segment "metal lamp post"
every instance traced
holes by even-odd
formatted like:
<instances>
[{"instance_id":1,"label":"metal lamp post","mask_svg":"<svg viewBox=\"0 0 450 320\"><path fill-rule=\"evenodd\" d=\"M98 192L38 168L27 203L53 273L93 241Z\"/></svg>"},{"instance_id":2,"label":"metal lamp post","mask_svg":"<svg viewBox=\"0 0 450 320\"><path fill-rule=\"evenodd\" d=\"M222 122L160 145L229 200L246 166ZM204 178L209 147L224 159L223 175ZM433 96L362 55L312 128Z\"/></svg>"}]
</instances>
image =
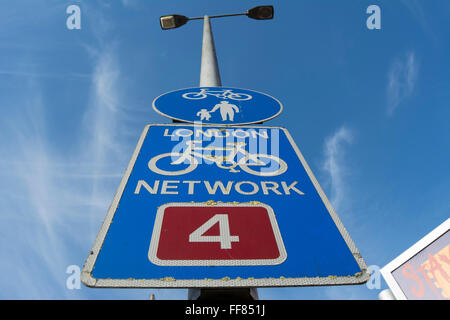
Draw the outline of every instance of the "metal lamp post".
<instances>
[{"instance_id":1,"label":"metal lamp post","mask_svg":"<svg viewBox=\"0 0 450 320\"><path fill-rule=\"evenodd\" d=\"M185 16L173 14L160 17L160 25L163 30L178 28L191 20L199 20L203 19L204 23L202 47L202 52L200 78L200 87L218 87L222 86L215 47L211 28L210 19L215 18L227 17L245 15L252 19L261 20L273 19L274 13L273 6L257 6L244 13L239 13L199 17L189 18ZM188 289L188 300L206 299L223 300L229 299L250 300L258 300L257 288L215 288L213 289L199 288Z\"/></svg>"},{"instance_id":2,"label":"metal lamp post","mask_svg":"<svg viewBox=\"0 0 450 320\"><path fill-rule=\"evenodd\" d=\"M201 69L200 74L200 87L219 87L222 85L221 82L220 75L212 32L209 16L204 16L204 25L202 47Z\"/></svg>"}]
</instances>

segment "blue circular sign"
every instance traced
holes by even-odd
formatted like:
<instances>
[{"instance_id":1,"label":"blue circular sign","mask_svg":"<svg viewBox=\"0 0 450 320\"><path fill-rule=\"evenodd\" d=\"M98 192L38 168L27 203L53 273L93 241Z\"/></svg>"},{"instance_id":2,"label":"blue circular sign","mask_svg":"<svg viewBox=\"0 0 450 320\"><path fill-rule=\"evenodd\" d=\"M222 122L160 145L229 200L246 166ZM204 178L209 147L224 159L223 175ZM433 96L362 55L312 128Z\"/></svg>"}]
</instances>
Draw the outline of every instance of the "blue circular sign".
<instances>
[{"instance_id":1,"label":"blue circular sign","mask_svg":"<svg viewBox=\"0 0 450 320\"><path fill-rule=\"evenodd\" d=\"M282 111L282 104L276 99L266 94L247 89L243 89L223 87L199 87L193 88L182 89L166 93L156 98L153 102L153 107L156 112L171 119L186 122L200 122L205 124L224 125L240 125L264 122L278 116Z\"/></svg>"}]
</instances>

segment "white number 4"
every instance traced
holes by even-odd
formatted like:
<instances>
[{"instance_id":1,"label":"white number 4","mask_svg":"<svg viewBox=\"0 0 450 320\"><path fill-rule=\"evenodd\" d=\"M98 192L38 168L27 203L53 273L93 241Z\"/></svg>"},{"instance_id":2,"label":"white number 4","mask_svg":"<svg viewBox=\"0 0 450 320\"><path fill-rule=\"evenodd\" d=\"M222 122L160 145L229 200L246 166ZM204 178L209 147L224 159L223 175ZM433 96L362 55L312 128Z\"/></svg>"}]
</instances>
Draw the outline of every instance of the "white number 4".
<instances>
[{"instance_id":1,"label":"white number 4","mask_svg":"<svg viewBox=\"0 0 450 320\"><path fill-rule=\"evenodd\" d=\"M220 242L220 249L231 249L231 242L239 242L239 236L231 236L229 227L228 214L216 214L197 229L189 235L189 242ZM204 236L203 234L217 223L219 223L219 236Z\"/></svg>"}]
</instances>

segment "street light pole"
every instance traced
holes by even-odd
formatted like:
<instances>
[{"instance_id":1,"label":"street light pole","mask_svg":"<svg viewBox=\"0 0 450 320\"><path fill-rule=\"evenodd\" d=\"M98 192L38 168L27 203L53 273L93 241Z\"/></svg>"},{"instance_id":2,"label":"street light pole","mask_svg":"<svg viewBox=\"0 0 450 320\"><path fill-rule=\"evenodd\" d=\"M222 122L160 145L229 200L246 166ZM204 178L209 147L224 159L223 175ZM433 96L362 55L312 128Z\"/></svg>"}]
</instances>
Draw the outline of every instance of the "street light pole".
<instances>
[{"instance_id":1,"label":"street light pole","mask_svg":"<svg viewBox=\"0 0 450 320\"><path fill-rule=\"evenodd\" d=\"M168 15L160 17L160 25L163 30L178 28L191 20L204 20L200 77L200 87L220 87L222 86L216 53L210 20L210 18L217 18L244 15L250 18L258 20L265 20L272 19L274 11L272 6L257 6L244 13L240 13L219 15L190 18L182 15ZM200 299L205 300L242 300L246 301L253 300L258 300L257 288L190 288L188 291L188 300L196 300Z\"/></svg>"},{"instance_id":2,"label":"street light pole","mask_svg":"<svg viewBox=\"0 0 450 320\"><path fill-rule=\"evenodd\" d=\"M202 46L201 68L200 77L200 87L218 87L222 86L215 47L210 20L209 16L205 15L204 18L204 22ZM234 288L220 289L192 288L188 290L188 300L196 300L200 299L213 300L229 299L244 300L257 300L258 298L257 288Z\"/></svg>"},{"instance_id":3,"label":"street light pole","mask_svg":"<svg viewBox=\"0 0 450 320\"><path fill-rule=\"evenodd\" d=\"M222 86L214 42L210 20L209 16L205 15L204 18L204 22L202 46L201 68L200 77L200 87L218 87ZM213 300L231 299L242 300L257 300L258 298L257 288L234 288L220 289L192 288L188 290L188 300L196 300L200 299Z\"/></svg>"},{"instance_id":4,"label":"street light pole","mask_svg":"<svg viewBox=\"0 0 450 320\"><path fill-rule=\"evenodd\" d=\"M204 27L203 31L202 52L201 62L200 81L200 87L219 87L222 85L221 82L214 41L209 17L204 15Z\"/></svg>"}]
</instances>

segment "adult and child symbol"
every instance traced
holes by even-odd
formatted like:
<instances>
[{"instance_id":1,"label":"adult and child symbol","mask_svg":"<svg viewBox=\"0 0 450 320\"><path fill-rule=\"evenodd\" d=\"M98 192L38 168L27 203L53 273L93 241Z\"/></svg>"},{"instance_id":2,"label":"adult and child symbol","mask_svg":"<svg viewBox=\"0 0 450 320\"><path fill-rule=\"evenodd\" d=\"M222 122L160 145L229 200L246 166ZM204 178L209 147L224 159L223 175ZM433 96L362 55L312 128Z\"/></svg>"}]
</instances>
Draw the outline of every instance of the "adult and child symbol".
<instances>
[{"instance_id":1,"label":"adult and child symbol","mask_svg":"<svg viewBox=\"0 0 450 320\"><path fill-rule=\"evenodd\" d=\"M206 109L201 109L196 115L200 117L200 120L204 120L209 121L210 117L211 117L210 113L217 111L219 109L223 121L229 120L230 121L234 121L234 112L239 113L239 109L236 105L232 104L231 104L227 101L222 101L218 104L217 104L209 111Z\"/></svg>"}]
</instances>

